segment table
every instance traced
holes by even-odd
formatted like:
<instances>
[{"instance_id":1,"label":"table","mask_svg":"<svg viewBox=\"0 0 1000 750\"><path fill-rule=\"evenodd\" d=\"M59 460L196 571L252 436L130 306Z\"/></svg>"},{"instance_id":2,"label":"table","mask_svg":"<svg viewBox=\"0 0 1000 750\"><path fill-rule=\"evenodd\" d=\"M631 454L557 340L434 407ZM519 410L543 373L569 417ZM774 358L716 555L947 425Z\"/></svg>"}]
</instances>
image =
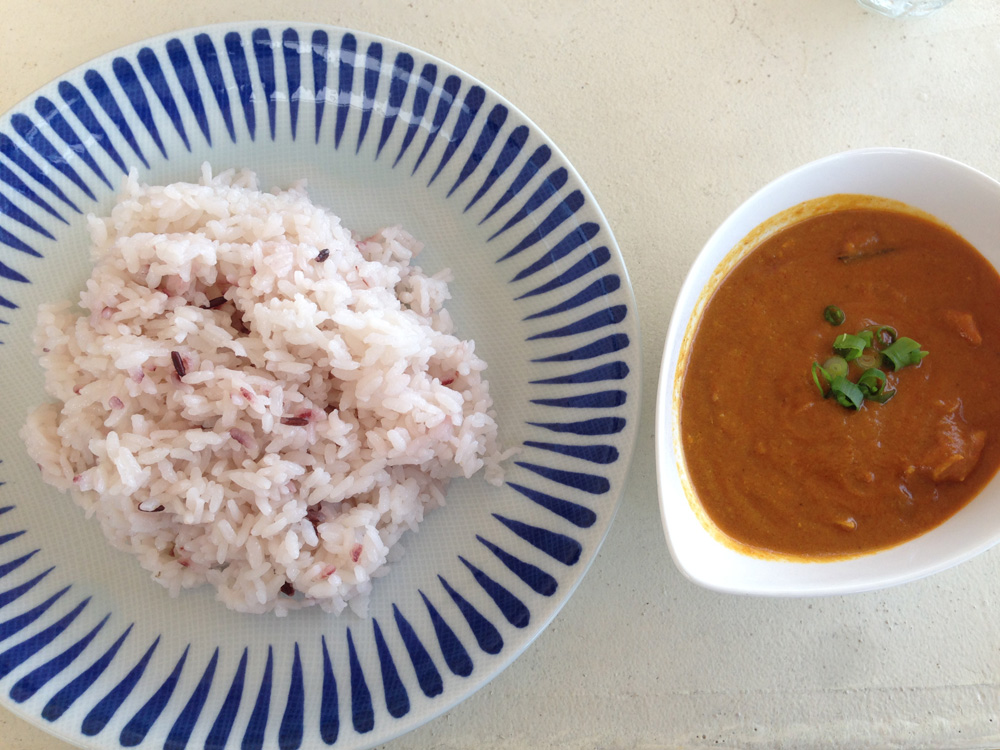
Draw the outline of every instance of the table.
<instances>
[{"instance_id":1,"label":"table","mask_svg":"<svg viewBox=\"0 0 1000 750\"><path fill-rule=\"evenodd\" d=\"M660 526L653 455L655 393L661 353L672 303L690 263L715 226L754 190L800 163L853 147L891 145L933 150L1000 177L1000 6L993 0L960 0L926 19L892 20L864 11L852 0L773 0L697 2L686 0L508 0L496 2L309 0L280 4L266 0L158 3L127 0L67 2L9 3L0 32L0 111L6 110L51 79L99 54L153 35L212 22L276 18L330 23L388 36L436 55L477 77L508 98L557 143L582 175L606 214L628 264L642 320L643 422L623 505L592 569L557 619L513 665L468 701L386 748L694 748L723 746L783 748L979 748L1000 746L1000 549L928 579L881 592L820 599L741 598L704 591L685 580L672 564ZM0 708L0 750L56 750L64 745Z\"/></svg>"}]
</instances>

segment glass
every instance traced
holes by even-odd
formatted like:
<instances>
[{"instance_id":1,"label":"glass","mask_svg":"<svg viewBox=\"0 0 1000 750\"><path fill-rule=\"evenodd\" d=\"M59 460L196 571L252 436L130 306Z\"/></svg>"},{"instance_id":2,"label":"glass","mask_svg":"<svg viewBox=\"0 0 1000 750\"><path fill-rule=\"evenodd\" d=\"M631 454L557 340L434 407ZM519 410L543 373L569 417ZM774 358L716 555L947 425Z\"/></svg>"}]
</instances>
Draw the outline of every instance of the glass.
<instances>
[{"instance_id":1,"label":"glass","mask_svg":"<svg viewBox=\"0 0 1000 750\"><path fill-rule=\"evenodd\" d=\"M914 16L925 16L947 5L952 0L858 0L859 5L891 17Z\"/></svg>"}]
</instances>

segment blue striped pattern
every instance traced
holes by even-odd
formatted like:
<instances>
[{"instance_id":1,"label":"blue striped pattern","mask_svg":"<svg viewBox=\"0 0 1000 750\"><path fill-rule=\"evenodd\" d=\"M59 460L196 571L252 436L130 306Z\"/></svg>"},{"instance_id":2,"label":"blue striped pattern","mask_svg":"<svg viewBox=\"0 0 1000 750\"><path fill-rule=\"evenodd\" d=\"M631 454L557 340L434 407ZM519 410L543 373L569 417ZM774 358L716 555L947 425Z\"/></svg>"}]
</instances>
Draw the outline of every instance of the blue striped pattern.
<instances>
[{"instance_id":1,"label":"blue striped pattern","mask_svg":"<svg viewBox=\"0 0 1000 750\"><path fill-rule=\"evenodd\" d=\"M183 165L225 146L291 141L301 147L370 161L416 190L430 190L481 233L468 246L498 277L517 313L508 328L524 333L520 345L528 368L523 422L507 425L522 447L480 528L420 586L369 618L330 619L309 637L254 643L164 632L141 611L111 611L77 589L72 574L32 525L28 509L8 501L9 487L0 486L0 696L32 710L63 733L118 747L195 748L365 747L395 735L394 722L439 712L464 695L469 680L496 674L506 651L534 635L591 560L615 509L633 436L638 394L635 315L613 239L580 181L552 147L517 112L467 76L392 43L335 28L246 27L185 33L139 45L56 82L0 120L0 316L24 307L29 286L59 252L55 243L112 193L130 166L156 171L179 159Z\"/></svg>"},{"instance_id":2,"label":"blue striped pattern","mask_svg":"<svg viewBox=\"0 0 1000 750\"><path fill-rule=\"evenodd\" d=\"M179 750L185 747L198 720L212 685L219 657L219 649L216 648L210 661L200 679L170 731L164 746L166 750Z\"/></svg>"}]
</instances>

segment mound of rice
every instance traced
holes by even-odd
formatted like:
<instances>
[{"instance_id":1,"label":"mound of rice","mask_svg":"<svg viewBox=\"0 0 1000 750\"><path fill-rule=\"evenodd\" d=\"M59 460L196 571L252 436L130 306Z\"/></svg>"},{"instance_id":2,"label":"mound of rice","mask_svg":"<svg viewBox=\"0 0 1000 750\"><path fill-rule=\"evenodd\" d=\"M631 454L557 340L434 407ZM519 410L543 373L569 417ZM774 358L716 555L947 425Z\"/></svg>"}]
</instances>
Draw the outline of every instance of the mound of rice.
<instances>
[{"instance_id":1,"label":"mound of rice","mask_svg":"<svg viewBox=\"0 0 1000 750\"><path fill-rule=\"evenodd\" d=\"M429 276L410 263L422 246L397 226L358 241L331 212L310 202L302 184L285 191L261 192L253 172L213 174L205 164L200 184L142 185L131 174L109 218L90 218L94 268L77 308L70 302L41 306L34 338L48 393L58 400L32 412L21 434L47 482L71 494L116 546L131 552L172 593L209 582L228 608L255 613L318 605L330 612L364 609L374 578L385 573L402 533L418 525L427 511L443 504L449 479L486 469L487 479L498 482L497 431L482 360L476 357L473 342L456 338L444 302L448 298L447 271Z\"/></svg>"}]
</instances>

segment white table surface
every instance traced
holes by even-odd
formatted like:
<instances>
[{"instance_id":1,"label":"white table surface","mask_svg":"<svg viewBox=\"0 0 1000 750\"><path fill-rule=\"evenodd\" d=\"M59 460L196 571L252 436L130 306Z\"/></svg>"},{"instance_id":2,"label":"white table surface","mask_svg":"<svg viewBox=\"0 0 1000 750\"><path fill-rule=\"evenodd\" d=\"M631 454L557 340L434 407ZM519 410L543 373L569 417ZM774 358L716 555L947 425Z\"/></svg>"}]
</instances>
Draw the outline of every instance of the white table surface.
<instances>
[{"instance_id":1,"label":"white table surface","mask_svg":"<svg viewBox=\"0 0 1000 750\"><path fill-rule=\"evenodd\" d=\"M779 174L815 158L854 147L892 145L936 151L1000 177L1000 4L995 0L959 0L929 19L891 20L862 10L853 0L446 0L146 1L114 0L10 2L0 18L0 112L10 108L45 83L91 58L145 37L211 22L259 19L306 20L345 26L393 38L443 58L504 94L559 145L595 194L621 246L638 300L642 329L643 422L623 505L592 569L557 619L513 665L466 702L386 748L984 748L1000 746L1000 548L935 577L881 592L835 598L782 600L734 597L705 591L684 580L670 560L660 525L653 456L655 389L668 316L687 268L715 226L752 192ZM0 750L60 750L64 745L0 707Z\"/></svg>"}]
</instances>

